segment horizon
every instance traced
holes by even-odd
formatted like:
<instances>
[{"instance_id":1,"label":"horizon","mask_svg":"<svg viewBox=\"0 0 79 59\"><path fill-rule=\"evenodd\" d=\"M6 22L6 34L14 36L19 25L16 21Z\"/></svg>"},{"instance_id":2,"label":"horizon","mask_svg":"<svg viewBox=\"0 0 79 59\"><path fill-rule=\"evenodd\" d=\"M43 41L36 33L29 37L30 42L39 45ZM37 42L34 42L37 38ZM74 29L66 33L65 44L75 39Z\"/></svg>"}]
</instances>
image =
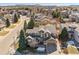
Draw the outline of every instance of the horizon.
<instances>
[{"instance_id":1,"label":"horizon","mask_svg":"<svg viewBox=\"0 0 79 59\"><path fill-rule=\"evenodd\" d=\"M9 6L22 5L36 5L39 4L37 5L48 6L66 6L75 5L79 5L79 3L0 3L0 6Z\"/></svg>"}]
</instances>

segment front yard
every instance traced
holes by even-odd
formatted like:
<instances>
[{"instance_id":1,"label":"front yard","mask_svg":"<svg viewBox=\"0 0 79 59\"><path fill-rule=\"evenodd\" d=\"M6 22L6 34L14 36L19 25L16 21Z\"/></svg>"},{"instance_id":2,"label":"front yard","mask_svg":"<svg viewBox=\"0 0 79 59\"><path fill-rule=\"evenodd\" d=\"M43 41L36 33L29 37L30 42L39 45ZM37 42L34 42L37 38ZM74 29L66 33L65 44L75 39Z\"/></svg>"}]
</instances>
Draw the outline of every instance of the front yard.
<instances>
[{"instance_id":1,"label":"front yard","mask_svg":"<svg viewBox=\"0 0 79 59\"><path fill-rule=\"evenodd\" d=\"M11 28L10 29L17 27L15 26L21 22L20 19L17 23L13 24L12 24L7 28Z\"/></svg>"},{"instance_id":2,"label":"front yard","mask_svg":"<svg viewBox=\"0 0 79 59\"><path fill-rule=\"evenodd\" d=\"M19 20L17 23L13 24L12 24L7 28L2 29L0 32L0 36L3 36L7 34L10 30L11 29L15 28L17 24L18 24L22 21Z\"/></svg>"},{"instance_id":3,"label":"front yard","mask_svg":"<svg viewBox=\"0 0 79 59\"><path fill-rule=\"evenodd\" d=\"M13 24L11 25L7 28L11 29L17 26Z\"/></svg>"},{"instance_id":4,"label":"front yard","mask_svg":"<svg viewBox=\"0 0 79 59\"><path fill-rule=\"evenodd\" d=\"M0 30L0 36L2 36L6 35L9 31L2 30L1 32Z\"/></svg>"}]
</instances>

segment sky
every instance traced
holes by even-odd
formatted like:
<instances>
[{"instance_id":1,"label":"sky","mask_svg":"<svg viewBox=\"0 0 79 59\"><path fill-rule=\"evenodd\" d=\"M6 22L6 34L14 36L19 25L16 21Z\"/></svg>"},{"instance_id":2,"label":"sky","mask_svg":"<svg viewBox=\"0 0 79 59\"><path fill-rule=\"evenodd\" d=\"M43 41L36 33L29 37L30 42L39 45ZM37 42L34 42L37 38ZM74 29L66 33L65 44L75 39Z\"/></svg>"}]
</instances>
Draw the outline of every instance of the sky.
<instances>
[{"instance_id":1,"label":"sky","mask_svg":"<svg viewBox=\"0 0 79 59\"><path fill-rule=\"evenodd\" d=\"M0 6L7 6L20 5L34 5L39 4L45 6L54 6L52 5L60 6L64 6L75 5L79 5L79 3L0 3Z\"/></svg>"},{"instance_id":2,"label":"sky","mask_svg":"<svg viewBox=\"0 0 79 59\"><path fill-rule=\"evenodd\" d=\"M0 0L1 5L0 3L1 6L11 5L15 5L15 3L19 4L22 3L26 4L25 3L27 4L30 3L28 4L35 3L37 4L38 3L42 3L42 5L53 5L61 6L66 5L64 6L73 5L79 5L79 0ZM5 3L5 4L4 5L4 3ZM44 3L46 4L43 4ZM49 3L50 4L48 4L48 3ZM54 4L52 4L52 3L53 3ZM56 4L55 5L55 3L56 3Z\"/></svg>"}]
</instances>

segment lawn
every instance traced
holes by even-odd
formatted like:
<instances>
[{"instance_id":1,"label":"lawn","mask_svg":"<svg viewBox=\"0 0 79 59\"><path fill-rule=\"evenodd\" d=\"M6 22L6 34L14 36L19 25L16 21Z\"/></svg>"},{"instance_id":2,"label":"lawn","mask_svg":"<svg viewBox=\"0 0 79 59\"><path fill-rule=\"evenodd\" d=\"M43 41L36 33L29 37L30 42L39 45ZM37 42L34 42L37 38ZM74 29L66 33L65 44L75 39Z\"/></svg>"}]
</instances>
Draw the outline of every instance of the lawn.
<instances>
[{"instance_id":1,"label":"lawn","mask_svg":"<svg viewBox=\"0 0 79 59\"><path fill-rule=\"evenodd\" d=\"M15 27L17 26L13 24L11 25L7 28L11 28L10 29Z\"/></svg>"},{"instance_id":2,"label":"lawn","mask_svg":"<svg viewBox=\"0 0 79 59\"><path fill-rule=\"evenodd\" d=\"M74 46L68 46L68 47L63 49L63 51L62 49L63 53L68 54L78 54L79 53L76 47Z\"/></svg>"},{"instance_id":3,"label":"lawn","mask_svg":"<svg viewBox=\"0 0 79 59\"><path fill-rule=\"evenodd\" d=\"M67 49L69 54L78 54L78 51L76 47L74 46L69 46Z\"/></svg>"},{"instance_id":4,"label":"lawn","mask_svg":"<svg viewBox=\"0 0 79 59\"><path fill-rule=\"evenodd\" d=\"M1 31L0 32L0 36L2 36L6 35L9 31L3 31L5 30Z\"/></svg>"}]
</instances>

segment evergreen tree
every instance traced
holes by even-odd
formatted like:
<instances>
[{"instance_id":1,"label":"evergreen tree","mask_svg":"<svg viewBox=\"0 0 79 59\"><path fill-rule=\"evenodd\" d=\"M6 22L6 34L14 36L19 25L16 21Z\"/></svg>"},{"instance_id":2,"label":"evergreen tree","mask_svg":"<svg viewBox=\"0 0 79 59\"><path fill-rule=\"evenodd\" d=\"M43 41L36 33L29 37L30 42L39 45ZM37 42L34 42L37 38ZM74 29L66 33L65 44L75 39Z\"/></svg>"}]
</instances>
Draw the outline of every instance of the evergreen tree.
<instances>
[{"instance_id":1,"label":"evergreen tree","mask_svg":"<svg viewBox=\"0 0 79 59\"><path fill-rule=\"evenodd\" d=\"M20 14L18 12L17 16L19 20L20 17Z\"/></svg>"},{"instance_id":2,"label":"evergreen tree","mask_svg":"<svg viewBox=\"0 0 79 59\"><path fill-rule=\"evenodd\" d=\"M18 19L17 14L14 14L13 17L13 23L19 22L18 21Z\"/></svg>"},{"instance_id":3,"label":"evergreen tree","mask_svg":"<svg viewBox=\"0 0 79 59\"><path fill-rule=\"evenodd\" d=\"M23 28L26 33L27 26L27 23L25 19L24 24L24 28Z\"/></svg>"},{"instance_id":4,"label":"evergreen tree","mask_svg":"<svg viewBox=\"0 0 79 59\"><path fill-rule=\"evenodd\" d=\"M28 24L28 29L33 29L35 24L34 21L34 17L31 17L31 19Z\"/></svg>"},{"instance_id":5,"label":"evergreen tree","mask_svg":"<svg viewBox=\"0 0 79 59\"><path fill-rule=\"evenodd\" d=\"M53 11L52 14L53 18L58 18L60 16L60 12L56 11Z\"/></svg>"},{"instance_id":6,"label":"evergreen tree","mask_svg":"<svg viewBox=\"0 0 79 59\"><path fill-rule=\"evenodd\" d=\"M64 27L60 35L59 34L59 39L63 42L67 42L69 39L68 31L67 31L66 27Z\"/></svg>"},{"instance_id":7,"label":"evergreen tree","mask_svg":"<svg viewBox=\"0 0 79 59\"><path fill-rule=\"evenodd\" d=\"M9 19L6 19L6 27L9 27L10 25Z\"/></svg>"},{"instance_id":8,"label":"evergreen tree","mask_svg":"<svg viewBox=\"0 0 79 59\"><path fill-rule=\"evenodd\" d=\"M23 30L21 30L19 38L19 46L18 50L21 51L26 49L26 42Z\"/></svg>"}]
</instances>

